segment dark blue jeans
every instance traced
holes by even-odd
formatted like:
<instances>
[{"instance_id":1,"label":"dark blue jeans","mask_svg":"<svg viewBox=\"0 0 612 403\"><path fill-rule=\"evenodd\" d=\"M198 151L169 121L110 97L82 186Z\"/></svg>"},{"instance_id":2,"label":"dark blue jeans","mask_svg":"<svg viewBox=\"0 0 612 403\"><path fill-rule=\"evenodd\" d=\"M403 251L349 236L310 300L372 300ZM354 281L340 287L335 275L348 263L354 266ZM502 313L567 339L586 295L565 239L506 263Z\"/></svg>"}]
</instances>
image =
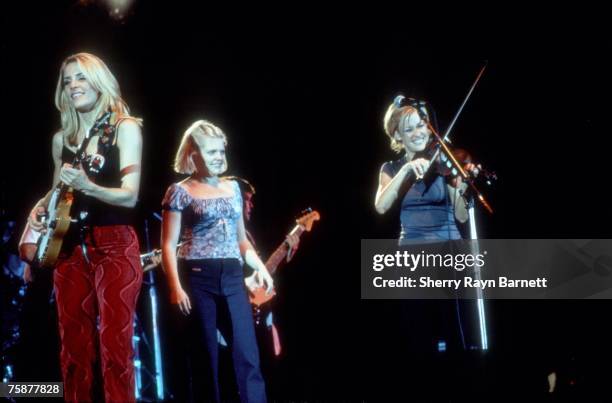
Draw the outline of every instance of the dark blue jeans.
<instances>
[{"instance_id":1,"label":"dark blue jeans","mask_svg":"<svg viewBox=\"0 0 612 403\"><path fill-rule=\"evenodd\" d=\"M191 316L193 336L192 363L192 384L193 394L196 401L222 401L219 386L219 360L217 334L217 329L226 326L228 331L224 332L231 348L235 374L241 402L266 402L265 384L260 369L259 354L255 336L253 318L244 283L243 267L238 259L204 259L200 260L179 260L179 265L186 291L190 297L193 309ZM198 380L199 373L209 379Z\"/></svg>"}]
</instances>

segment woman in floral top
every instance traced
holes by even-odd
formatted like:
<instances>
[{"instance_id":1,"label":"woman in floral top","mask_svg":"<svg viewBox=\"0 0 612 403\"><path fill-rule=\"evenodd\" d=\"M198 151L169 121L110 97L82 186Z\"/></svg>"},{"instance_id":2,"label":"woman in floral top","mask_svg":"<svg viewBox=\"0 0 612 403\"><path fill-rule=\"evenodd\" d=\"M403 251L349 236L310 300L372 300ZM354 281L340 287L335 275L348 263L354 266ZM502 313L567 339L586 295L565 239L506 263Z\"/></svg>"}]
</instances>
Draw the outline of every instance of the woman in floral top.
<instances>
[{"instance_id":1,"label":"woman in floral top","mask_svg":"<svg viewBox=\"0 0 612 403\"><path fill-rule=\"evenodd\" d=\"M248 301L243 274L243 262L253 268L255 273L245 280L250 289L266 285L268 293L273 290L273 281L265 266L246 237L242 211L242 201L238 184L234 181L222 179L218 176L226 171L227 165L225 154L226 136L219 128L207 121L201 120L194 123L185 133L176 155L174 168L176 172L191 175L186 179L169 187L162 203L163 210L162 246L164 270L169 284L171 303L177 305L183 314L190 315L192 311L196 331L195 336L204 342L196 343L192 359L192 378L200 372L195 370L199 365L203 366L203 372L210 375L202 383L192 380L194 399L220 401L218 368L217 321L226 320L230 326L233 361L241 402L266 402L265 385L259 367L259 358L250 306ZM197 349L203 344L205 349ZM179 238L181 243L177 252Z\"/></svg>"}]
</instances>

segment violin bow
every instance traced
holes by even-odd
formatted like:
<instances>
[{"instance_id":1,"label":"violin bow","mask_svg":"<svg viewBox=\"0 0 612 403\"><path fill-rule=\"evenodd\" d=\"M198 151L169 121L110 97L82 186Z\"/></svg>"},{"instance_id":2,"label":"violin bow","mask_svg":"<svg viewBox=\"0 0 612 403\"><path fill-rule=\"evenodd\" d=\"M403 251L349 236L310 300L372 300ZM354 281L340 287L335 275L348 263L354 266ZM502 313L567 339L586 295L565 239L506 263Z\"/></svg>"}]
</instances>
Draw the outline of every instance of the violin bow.
<instances>
[{"instance_id":1,"label":"violin bow","mask_svg":"<svg viewBox=\"0 0 612 403\"><path fill-rule=\"evenodd\" d=\"M461 105L455 115L453 119L447 128L442 139L445 141L449 141L448 137L456 122L463 110L468 101L481 78L487 66L488 61L485 63L479 72L476 78L463 101Z\"/></svg>"},{"instance_id":2,"label":"violin bow","mask_svg":"<svg viewBox=\"0 0 612 403\"><path fill-rule=\"evenodd\" d=\"M485 62L455 115L453 119L445 131L444 135L442 138L428 121L427 124L430 130L436 138L439 146L431 159L432 162L438 157L442 149L452 162L453 165L458 171L462 177L469 185L474 192L477 198L489 213L494 213L492 208L474 184L473 181L465 171L461 165L456 159L445 143L449 138L451 131L481 78L487 66L487 62Z\"/></svg>"}]
</instances>

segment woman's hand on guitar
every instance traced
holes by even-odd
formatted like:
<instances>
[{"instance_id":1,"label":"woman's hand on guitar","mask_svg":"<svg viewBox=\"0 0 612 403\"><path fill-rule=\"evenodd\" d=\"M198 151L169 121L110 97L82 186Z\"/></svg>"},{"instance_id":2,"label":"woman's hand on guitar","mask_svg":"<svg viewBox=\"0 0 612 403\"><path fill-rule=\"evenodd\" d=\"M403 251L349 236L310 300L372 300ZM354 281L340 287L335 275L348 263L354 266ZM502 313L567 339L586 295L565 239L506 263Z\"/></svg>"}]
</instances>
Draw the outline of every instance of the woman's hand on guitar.
<instances>
[{"instance_id":1,"label":"woman's hand on guitar","mask_svg":"<svg viewBox=\"0 0 612 403\"><path fill-rule=\"evenodd\" d=\"M274 288L274 282L271 276L266 268L264 268L254 271L253 274L245 279L245 283L250 291L253 292L258 288L266 286L266 295L270 295Z\"/></svg>"},{"instance_id":2,"label":"woman's hand on guitar","mask_svg":"<svg viewBox=\"0 0 612 403\"><path fill-rule=\"evenodd\" d=\"M266 270L265 268L258 271L259 275L259 279L261 280L261 286L267 285L266 290L266 295L270 295L272 292L274 288L274 282L272 278L267 269Z\"/></svg>"},{"instance_id":3,"label":"woman's hand on guitar","mask_svg":"<svg viewBox=\"0 0 612 403\"><path fill-rule=\"evenodd\" d=\"M251 275L245 278L245 284L248 290L252 292L253 292L259 287L258 280L256 275L257 271L254 271Z\"/></svg>"},{"instance_id":4,"label":"woman's hand on guitar","mask_svg":"<svg viewBox=\"0 0 612 403\"><path fill-rule=\"evenodd\" d=\"M170 294L171 304L178 305L179 309L184 315L188 315L192 309L189 297L180 285L176 287L174 287L170 290Z\"/></svg>"},{"instance_id":5,"label":"woman's hand on guitar","mask_svg":"<svg viewBox=\"0 0 612 403\"><path fill-rule=\"evenodd\" d=\"M46 224L40 218L45 216L47 212L45 207L37 205L33 208L28 217L28 225L34 230L42 233L46 233Z\"/></svg>"},{"instance_id":6,"label":"woman's hand on guitar","mask_svg":"<svg viewBox=\"0 0 612 403\"><path fill-rule=\"evenodd\" d=\"M296 250L298 249L300 240L299 236L296 234L288 234L285 240L290 248Z\"/></svg>"},{"instance_id":7,"label":"woman's hand on guitar","mask_svg":"<svg viewBox=\"0 0 612 403\"><path fill-rule=\"evenodd\" d=\"M79 166L78 170L69 164L64 164L60 171L60 180L67 185L70 186L76 190L85 190L90 188L92 183L87 176L84 170Z\"/></svg>"},{"instance_id":8,"label":"woman's hand on guitar","mask_svg":"<svg viewBox=\"0 0 612 403\"><path fill-rule=\"evenodd\" d=\"M297 234L291 234L291 233L286 237L285 241L289 247L289 248L286 259L288 263L292 258L297 250L299 246L300 238Z\"/></svg>"}]
</instances>

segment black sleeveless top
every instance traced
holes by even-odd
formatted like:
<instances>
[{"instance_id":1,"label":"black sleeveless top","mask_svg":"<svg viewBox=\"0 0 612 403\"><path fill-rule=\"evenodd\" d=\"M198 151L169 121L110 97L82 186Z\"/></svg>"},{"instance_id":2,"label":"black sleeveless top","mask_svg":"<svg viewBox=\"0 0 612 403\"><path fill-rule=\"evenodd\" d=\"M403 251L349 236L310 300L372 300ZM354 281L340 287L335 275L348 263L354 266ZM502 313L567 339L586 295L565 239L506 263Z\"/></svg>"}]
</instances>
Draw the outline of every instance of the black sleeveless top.
<instances>
[{"instance_id":1,"label":"black sleeveless top","mask_svg":"<svg viewBox=\"0 0 612 403\"><path fill-rule=\"evenodd\" d=\"M74 218L79 218L81 211L86 211L87 215L84 222L89 226L128 225L133 225L134 212L134 208L130 208L110 205L95 198L86 195L79 191L75 191L73 204L70 215ZM91 173L84 162L84 168L90 180L100 186L112 188L117 188L121 187L120 162L119 149L114 141L108 146L108 150L103 155L104 163L97 174ZM61 157L62 163L73 164L75 153L64 144ZM98 151L101 155L101 147L99 141Z\"/></svg>"},{"instance_id":2,"label":"black sleeveless top","mask_svg":"<svg viewBox=\"0 0 612 403\"><path fill-rule=\"evenodd\" d=\"M456 223L454 216L454 209L450 200L446 183L443 177L430 171L423 180L416 181L403 197L401 204L400 221L401 225L400 242L408 240L449 240L462 239ZM386 162L381 169L388 175L393 178L407 161L405 156L398 160Z\"/></svg>"}]
</instances>

